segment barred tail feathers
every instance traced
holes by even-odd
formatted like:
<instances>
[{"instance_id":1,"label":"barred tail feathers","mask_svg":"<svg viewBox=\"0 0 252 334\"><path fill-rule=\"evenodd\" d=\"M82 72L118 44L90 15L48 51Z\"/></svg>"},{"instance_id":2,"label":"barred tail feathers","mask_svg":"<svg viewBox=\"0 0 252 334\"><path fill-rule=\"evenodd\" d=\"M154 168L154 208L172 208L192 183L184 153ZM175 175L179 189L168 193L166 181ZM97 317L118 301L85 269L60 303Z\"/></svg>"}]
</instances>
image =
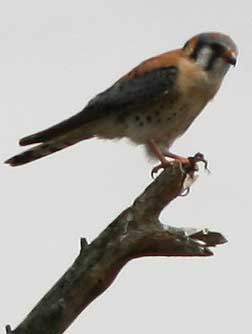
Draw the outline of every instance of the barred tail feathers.
<instances>
[{"instance_id":1,"label":"barred tail feathers","mask_svg":"<svg viewBox=\"0 0 252 334\"><path fill-rule=\"evenodd\" d=\"M73 145L81 140L90 138L93 136L86 136L85 138L78 136L79 137L73 136L71 139L71 136L62 136L35 146L21 153L16 155L5 161L5 163L10 165L13 166L20 166L33 161L37 160L54 153L61 150L65 148Z\"/></svg>"}]
</instances>

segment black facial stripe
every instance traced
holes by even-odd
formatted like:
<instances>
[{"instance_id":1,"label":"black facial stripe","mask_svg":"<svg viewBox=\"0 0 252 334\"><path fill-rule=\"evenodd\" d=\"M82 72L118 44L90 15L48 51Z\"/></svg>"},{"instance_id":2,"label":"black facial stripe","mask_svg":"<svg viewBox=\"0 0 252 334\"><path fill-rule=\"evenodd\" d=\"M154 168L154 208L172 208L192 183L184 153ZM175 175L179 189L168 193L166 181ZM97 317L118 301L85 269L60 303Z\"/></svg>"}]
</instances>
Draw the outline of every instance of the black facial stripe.
<instances>
[{"instance_id":1,"label":"black facial stripe","mask_svg":"<svg viewBox=\"0 0 252 334\"><path fill-rule=\"evenodd\" d=\"M205 69L206 71L210 71L213 67L215 62L217 59L217 57L215 53L213 53L211 58L209 60L207 67Z\"/></svg>"},{"instance_id":2,"label":"black facial stripe","mask_svg":"<svg viewBox=\"0 0 252 334\"><path fill-rule=\"evenodd\" d=\"M191 53L191 58L195 60L197 59L200 51L204 45L207 45L204 43L200 43L200 42L196 45L195 50L194 48L192 55Z\"/></svg>"},{"instance_id":3,"label":"black facial stripe","mask_svg":"<svg viewBox=\"0 0 252 334\"><path fill-rule=\"evenodd\" d=\"M222 56L223 55L225 51L225 47L217 43L211 43L211 44L203 42L204 41L199 41L190 57L196 61L198 60L201 50L205 47L211 48L213 52L212 51L212 55L209 60L207 66L205 66L205 70L208 71L212 69L217 58Z\"/></svg>"},{"instance_id":4,"label":"black facial stripe","mask_svg":"<svg viewBox=\"0 0 252 334\"><path fill-rule=\"evenodd\" d=\"M219 44L215 43L213 43L212 45L211 43L211 48L213 49L215 54L220 57L221 56L224 54L226 49L225 48L225 47Z\"/></svg>"}]
</instances>

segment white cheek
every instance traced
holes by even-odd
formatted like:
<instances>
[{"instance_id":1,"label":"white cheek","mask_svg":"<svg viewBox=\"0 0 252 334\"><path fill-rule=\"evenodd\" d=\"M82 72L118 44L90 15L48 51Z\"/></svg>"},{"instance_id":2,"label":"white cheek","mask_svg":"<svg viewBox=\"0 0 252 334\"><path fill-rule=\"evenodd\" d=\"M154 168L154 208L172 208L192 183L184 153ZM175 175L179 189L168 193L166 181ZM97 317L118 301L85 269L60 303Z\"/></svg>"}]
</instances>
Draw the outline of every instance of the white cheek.
<instances>
[{"instance_id":1,"label":"white cheek","mask_svg":"<svg viewBox=\"0 0 252 334\"><path fill-rule=\"evenodd\" d=\"M211 58L212 58L212 56L213 52L211 48L206 46L207 47L204 47L200 50L196 60L197 64L203 68L207 68Z\"/></svg>"}]
</instances>

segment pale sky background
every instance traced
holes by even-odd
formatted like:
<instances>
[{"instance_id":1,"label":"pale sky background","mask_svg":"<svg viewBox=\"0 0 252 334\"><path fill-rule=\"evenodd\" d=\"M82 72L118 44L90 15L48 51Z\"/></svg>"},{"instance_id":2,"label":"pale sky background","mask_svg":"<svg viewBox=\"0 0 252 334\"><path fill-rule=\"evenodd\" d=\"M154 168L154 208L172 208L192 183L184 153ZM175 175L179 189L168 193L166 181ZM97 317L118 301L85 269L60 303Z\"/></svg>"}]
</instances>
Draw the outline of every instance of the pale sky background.
<instances>
[{"instance_id":1,"label":"pale sky background","mask_svg":"<svg viewBox=\"0 0 252 334\"><path fill-rule=\"evenodd\" d=\"M251 143L251 121L252 1L164 1L158 0L112 1L67 1L1 0L0 5L0 111L1 161L20 151L16 143L19 138L58 122L78 111L95 95L109 86L122 75L145 58L182 46L187 39L199 32L215 30L230 34L238 45L240 52L237 68L230 70L218 95L183 137L172 148L176 153L191 155L199 151L204 152L210 163L211 175L202 172L189 197L177 199L162 215L163 222L177 226L207 227L221 232L229 239L229 243L215 250L215 256L210 258L148 258L135 260L127 265L110 288L86 309L68 330L68 334L87 333L181 333L251 333L251 232ZM72 263L79 251L79 237L84 236L91 242L149 183L152 164L148 162L142 149L122 141L113 143L93 140L85 142L50 157L16 169L1 164L1 216L0 253L1 273L0 296L0 332L8 322L15 327Z\"/></svg>"}]
</instances>

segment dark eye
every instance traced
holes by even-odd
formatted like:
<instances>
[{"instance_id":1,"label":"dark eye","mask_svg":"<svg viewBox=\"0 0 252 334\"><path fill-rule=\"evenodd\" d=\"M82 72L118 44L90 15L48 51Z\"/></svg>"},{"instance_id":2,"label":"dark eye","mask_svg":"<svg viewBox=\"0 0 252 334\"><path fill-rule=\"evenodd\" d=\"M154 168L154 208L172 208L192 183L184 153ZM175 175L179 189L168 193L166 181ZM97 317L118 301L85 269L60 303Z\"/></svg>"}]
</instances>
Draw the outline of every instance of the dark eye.
<instances>
[{"instance_id":1,"label":"dark eye","mask_svg":"<svg viewBox=\"0 0 252 334\"><path fill-rule=\"evenodd\" d=\"M211 46L217 56L221 56L225 53L225 49L223 45L217 43L213 43Z\"/></svg>"}]
</instances>

